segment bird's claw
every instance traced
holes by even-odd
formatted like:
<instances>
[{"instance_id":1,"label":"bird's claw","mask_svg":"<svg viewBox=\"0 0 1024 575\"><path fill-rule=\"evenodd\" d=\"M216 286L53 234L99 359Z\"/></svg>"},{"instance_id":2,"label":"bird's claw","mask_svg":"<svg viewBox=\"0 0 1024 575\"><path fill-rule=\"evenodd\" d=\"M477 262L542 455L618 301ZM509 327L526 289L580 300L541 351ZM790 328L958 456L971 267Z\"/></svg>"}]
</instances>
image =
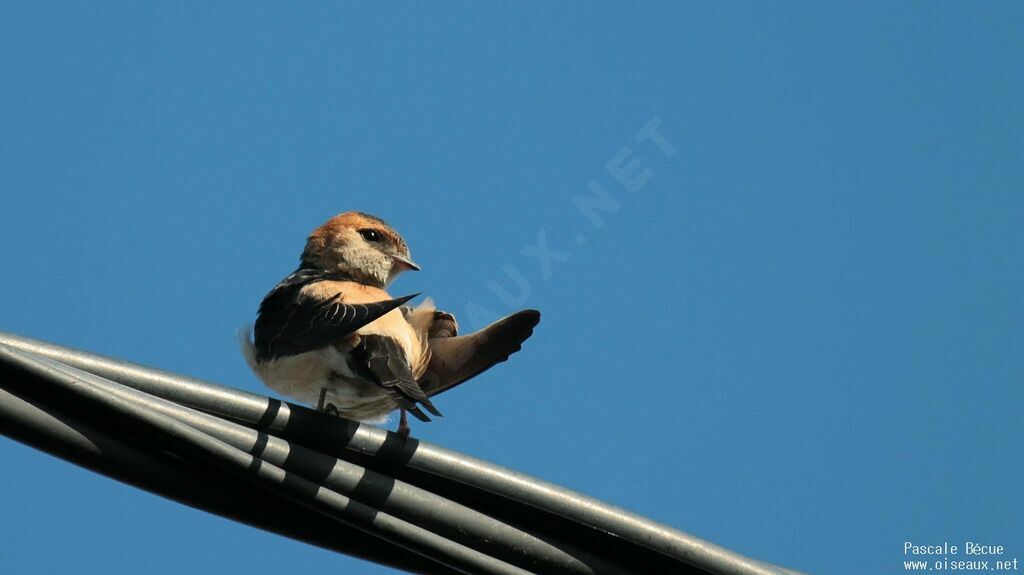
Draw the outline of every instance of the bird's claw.
<instances>
[{"instance_id":1,"label":"bird's claw","mask_svg":"<svg viewBox=\"0 0 1024 575\"><path fill-rule=\"evenodd\" d=\"M340 413L337 407L333 404L326 401L327 388L322 388L320 392L316 410L333 416L340 417Z\"/></svg>"},{"instance_id":2,"label":"bird's claw","mask_svg":"<svg viewBox=\"0 0 1024 575\"><path fill-rule=\"evenodd\" d=\"M400 419L398 428L396 431L397 435L404 441L409 437L411 429L408 423L407 415L405 409L400 409Z\"/></svg>"}]
</instances>

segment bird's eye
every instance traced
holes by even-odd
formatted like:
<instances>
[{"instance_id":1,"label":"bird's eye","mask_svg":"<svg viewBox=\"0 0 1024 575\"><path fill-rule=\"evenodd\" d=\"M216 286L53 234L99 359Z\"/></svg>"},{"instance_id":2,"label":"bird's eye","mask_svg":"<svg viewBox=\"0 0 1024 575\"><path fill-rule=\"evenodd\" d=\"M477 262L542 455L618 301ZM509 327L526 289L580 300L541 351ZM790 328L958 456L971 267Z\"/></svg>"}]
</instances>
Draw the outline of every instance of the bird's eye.
<instances>
[{"instance_id":1,"label":"bird's eye","mask_svg":"<svg viewBox=\"0 0 1024 575\"><path fill-rule=\"evenodd\" d=\"M382 238L381 233L377 230L368 228L366 229L359 230L359 232L366 241L375 242L379 242Z\"/></svg>"}]
</instances>

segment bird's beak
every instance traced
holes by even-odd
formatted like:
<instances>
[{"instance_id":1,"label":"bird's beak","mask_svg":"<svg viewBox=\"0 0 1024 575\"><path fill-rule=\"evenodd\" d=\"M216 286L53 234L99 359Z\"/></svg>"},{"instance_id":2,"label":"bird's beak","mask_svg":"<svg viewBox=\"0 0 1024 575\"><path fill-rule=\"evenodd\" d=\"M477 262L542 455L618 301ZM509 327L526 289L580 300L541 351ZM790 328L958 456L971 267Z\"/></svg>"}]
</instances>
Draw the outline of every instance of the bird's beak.
<instances>
[{"instance_id":1,"label":"bird's beak","mask_svg":"<svg viewBox=\"0 0 1024 575\"><path fill-rule=\"evenodd\" d=\"M392 255L395 264L402 269L403 272L405 270L418 271L422 268L421 267L409 259L396 255Z\"/></svg>"}]
</instances>

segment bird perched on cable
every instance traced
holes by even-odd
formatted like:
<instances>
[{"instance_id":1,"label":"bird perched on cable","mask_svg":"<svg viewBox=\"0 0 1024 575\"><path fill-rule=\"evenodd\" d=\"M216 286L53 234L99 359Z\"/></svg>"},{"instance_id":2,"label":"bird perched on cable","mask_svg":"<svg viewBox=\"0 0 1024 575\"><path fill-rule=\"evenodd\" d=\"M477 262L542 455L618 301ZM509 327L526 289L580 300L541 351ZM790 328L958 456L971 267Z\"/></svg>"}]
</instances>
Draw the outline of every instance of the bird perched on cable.
<instances>
[{"instance_id":1,"label":"bird perched on cable","mask_svg":"<svg viewBox=\"0 0 1024 575\"><path fill-rule=\"evenodd\" d=\"M312 232L301 255L299 268L274 287L261 303L252 338L245 336L242 349L252 369L266 385L280 393L334 414L362 421L379 421L396 408L400 410L399 435L408 437L407 411L422 421L431 421L427 413L442 416L430 398L509 358L531 334L541 315L535 310L526 310L510 315L471 335L457 336L458 326L453 315L435 310L430 300L414 309L404 304L418 294L393 299L385 289L401 272L421 269L411 259L407 244L393 228L379 218L359 212L346 212L334 217Z\"/></svg>"}]
</instances>

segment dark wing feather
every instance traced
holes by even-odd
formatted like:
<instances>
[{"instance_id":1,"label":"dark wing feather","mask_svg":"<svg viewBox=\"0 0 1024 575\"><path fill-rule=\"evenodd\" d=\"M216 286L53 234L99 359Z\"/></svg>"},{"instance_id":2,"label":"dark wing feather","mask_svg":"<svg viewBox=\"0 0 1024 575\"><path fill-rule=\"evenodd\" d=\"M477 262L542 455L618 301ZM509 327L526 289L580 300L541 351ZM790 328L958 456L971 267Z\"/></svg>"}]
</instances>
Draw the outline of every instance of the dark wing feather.
<instances>
[{"instance_id":1,"label":"dark wing feather","mask_svg":"<svg viewBox=\"0 0 1024 575\"><path fill-rule=\"evenodd\" d=\"M368 380L373 381L382 387L400 407L407 410L422 421L430 421L429 417L422 412L417 404L421 404L428 411L437 416L442 416L415 380L405 352L394 338L381 335L363 335L359 345L351 351L349 364L355 372Z\"/></svg>"},{"instance_id":2,"label":"dark wing feather","mask_svg":"<svg viewBox=\"0 0 1024 575\"><path fill-rule=\"evenodd\" d=\"M431 338L428 342L431 353L431 359L427 370L419 380L420 386L428 396L433 396L476 376L496 364L505 361L513 353L520 350L523 342L532 335L534 327L540 322L540 312L536 310L523 310L497 321L476 333L463 336L440 338Z\"/></svg>"},{"instance_id":3,"label":"dark wing feather","mask_svg":"<svg viewBox=\"0 0 1024 575\"><path fill-rule=\"evenodd\" d=\"M316 349L353 333L360 328L374 321L419 294L384 301L365 304L347 304L340 301L340 296L323 301L314 301L301 294L303 287L319 281L338 278L327 273L314 270L299 270L284 280L270 292L261 304L254 331L257 360L262 360L299 354Z\"/></svg>"}]
</instances>

